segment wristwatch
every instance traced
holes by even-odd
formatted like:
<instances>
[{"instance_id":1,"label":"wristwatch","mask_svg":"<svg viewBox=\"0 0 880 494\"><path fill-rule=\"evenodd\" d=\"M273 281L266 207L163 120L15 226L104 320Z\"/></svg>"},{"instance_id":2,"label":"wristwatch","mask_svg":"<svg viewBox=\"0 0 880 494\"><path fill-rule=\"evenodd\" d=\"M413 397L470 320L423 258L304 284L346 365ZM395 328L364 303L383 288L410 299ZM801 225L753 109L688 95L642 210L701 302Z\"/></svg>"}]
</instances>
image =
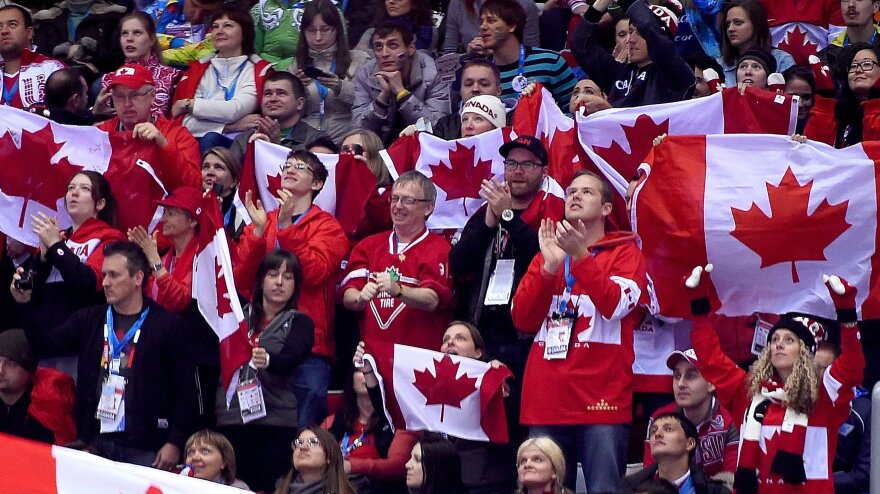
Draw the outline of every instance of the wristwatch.
<instances>
[{"instance_id":1,"label":"wristwatch","mask_svg":"<svg viewBox=\"0 0 880 494\"><path fill-rule=\"evenodd\" d=\"M164 267L163 263L159 262L160 263L152 264L151 267L152 272L156 272L160 271Z\"/></svg>"},{"instance_id":2,"label":"wristwatch","mask_svg":"<svg viewBox=\"0 0 880 494\"><path fill-rule=\"evenodd\" d=\"M502 211L501 215L501 219L506 222L512 221L514 218L514 213L512 209L508 208Z\"/></svg>"}]
</instances>

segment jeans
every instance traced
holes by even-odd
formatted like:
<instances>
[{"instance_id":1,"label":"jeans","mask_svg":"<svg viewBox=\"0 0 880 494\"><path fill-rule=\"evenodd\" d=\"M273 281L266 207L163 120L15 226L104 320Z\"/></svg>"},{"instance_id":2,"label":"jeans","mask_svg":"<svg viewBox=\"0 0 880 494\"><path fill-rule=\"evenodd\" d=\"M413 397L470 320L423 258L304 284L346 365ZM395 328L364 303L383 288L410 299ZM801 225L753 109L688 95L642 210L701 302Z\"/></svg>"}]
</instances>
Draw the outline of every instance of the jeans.
<instances>
[{"instance_id":1,"label":"jeans","mask_svg":"<svg viewBox=\"0 0 880 494\"><path fill-rule=\"evenodd\" d=\"M293 383L294 393L297 400L298 426L300 430L313 425L320 425L327 415L327 394L331 371L331 364L327 358L314 355L309 355L299 366L294 374Z\"/></svg>"},{"instance_id":2,"label":"jeans","mask_svg":"<svg viewBox=\"0 0 880 494\"><path fill-rule=\"evenodd\" d=\"M596 425L547 426L531 426L529 432L531 437L543 435L549 436L562 448L566 461L565 487L574 490L576 486L578 461L580 461L588 492L594 494L617 491L620 481L626 472L626 452L630 426L623 424L606 425L598 424Z\"/></svg>"}]
</instances>

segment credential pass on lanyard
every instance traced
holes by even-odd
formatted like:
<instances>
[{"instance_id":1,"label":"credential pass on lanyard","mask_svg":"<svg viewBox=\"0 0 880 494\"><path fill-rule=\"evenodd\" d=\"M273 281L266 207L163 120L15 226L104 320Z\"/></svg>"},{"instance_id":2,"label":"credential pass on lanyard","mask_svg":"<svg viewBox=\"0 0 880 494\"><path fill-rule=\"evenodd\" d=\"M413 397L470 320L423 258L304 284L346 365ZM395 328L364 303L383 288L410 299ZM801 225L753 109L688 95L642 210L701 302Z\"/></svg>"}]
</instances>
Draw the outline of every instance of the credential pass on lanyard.
<instances>
[{"instance_id":1,"label":"credential pass on lanyard","mask_svg":"<svg viewBox=\"0 0 880 494\"><path fill-rule=\"evenodd\" d=\"M213 70L218 84L224 92L224 96L226 101L231 100L235 93L235 92L239 78L248 61L246 58L238 68L234 79L232 83L228 88L222 84L221 79L219 72L216 67L212 65Z\"/></svg>"},{"instance_id":2,"label":"credential pass on lanyard","mask_svg":"<svg viewBox=\"0 0 880 494\"><path fill-rule=\"evenodd\" d=\"M325 112L325 100L328 93L328 88L322 84L316 79L315 82L317 88L319 92L320 99L319 108L319 125L318 130L323 130L323 124ZM336 64L335 58L330 65L330 72L335 72Z\"/></svg>"},{"instance_id":3,"label":"credential pass on lanyard","mask_svg":"<svg viewBox=\"0 0 880 494\"><path fill-rule=\"evenodd\" d=\"M524 74L525 50L524 46L521 43L520 47L518 73L512 80L511 84L514 91L518 93L522 93L528 84L528 81Z\"/></svg>"},{"instance_id":4,"label":"credential pass on lanyard","mask_svg":"<svg viewBox=\"0 0 880 494\"><path fill-rule=\"evenodd\" d=\"M102 366L107 366L110 373L118 373L119 369L117 364L115 364L116 370L110 362L119 362L122 350L131 342L136 345L138 341L142 325L149 312L149 306L145 309L124 336L122 340L118 340L114 327L112 306L108 305L104 330L104 352ZM128 367L130 368L132 364L134 356L134 347L128 360Z\"/></svg>"}]
</instances>

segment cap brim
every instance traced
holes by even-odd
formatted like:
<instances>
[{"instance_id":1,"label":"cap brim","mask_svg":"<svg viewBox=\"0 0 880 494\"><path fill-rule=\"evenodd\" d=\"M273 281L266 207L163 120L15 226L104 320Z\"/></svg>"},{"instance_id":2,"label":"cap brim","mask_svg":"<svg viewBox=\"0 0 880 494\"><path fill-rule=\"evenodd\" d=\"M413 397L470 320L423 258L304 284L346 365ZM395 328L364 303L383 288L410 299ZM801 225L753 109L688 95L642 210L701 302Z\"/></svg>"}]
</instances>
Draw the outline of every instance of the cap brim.
<instances>
[{"instance_id":1,"label":"cap brim","mask_svg":"<svg viewBox=\"0 0 880 494\"><path fill-rule=\"evenodd\" d=\"M683 351L674 351L668 356L666 363L667 368L673 371L678 362L684 360L699 369L699 364L697 361L693 360L686 355Z\"/></svg>"}]
</instances>

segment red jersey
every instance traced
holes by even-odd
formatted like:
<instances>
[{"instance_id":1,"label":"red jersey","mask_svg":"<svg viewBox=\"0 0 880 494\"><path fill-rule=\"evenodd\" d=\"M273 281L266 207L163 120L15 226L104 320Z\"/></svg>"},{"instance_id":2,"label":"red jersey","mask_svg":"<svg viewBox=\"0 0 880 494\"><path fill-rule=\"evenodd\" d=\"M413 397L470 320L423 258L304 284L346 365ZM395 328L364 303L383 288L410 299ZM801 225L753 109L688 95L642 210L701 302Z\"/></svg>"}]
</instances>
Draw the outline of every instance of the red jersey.
<instances>
[{"instance_id":1,"label":"red jersey","mask_svg":"<svg viewBox=\"0 0 880 494\"><path fill-rule=\"evenodd\" d=\"M409 308L405 303L382 291L369 302L360 322L361 338L365 341L378 340L436 350L440 343L447 324L451 319L446 309L452 297L448 266L450 244L443 238L426 230L414 240L404 247L397 244L394 230L367 237L355 246L348 262L346 276L342 284L342 294L351 287L360 291L377 272L388 271L406 288L430 288L437 293L439 304L435 311L430 312Z\"/></svg>"}]
</instances>

